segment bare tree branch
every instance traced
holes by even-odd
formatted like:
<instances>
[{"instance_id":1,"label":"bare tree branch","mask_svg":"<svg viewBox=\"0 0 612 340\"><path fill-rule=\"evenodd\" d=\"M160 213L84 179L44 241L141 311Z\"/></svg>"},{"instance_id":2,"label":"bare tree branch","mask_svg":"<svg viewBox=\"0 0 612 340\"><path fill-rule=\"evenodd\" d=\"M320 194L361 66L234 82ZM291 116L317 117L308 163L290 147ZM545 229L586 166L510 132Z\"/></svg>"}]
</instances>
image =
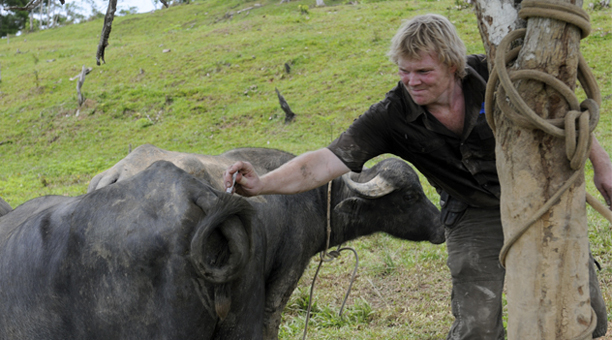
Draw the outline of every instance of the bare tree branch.
<instances>
[{"instance_id":1,"label":"bare tree branch","mask_svg":"<svg viewBox=\"0 0 612 340\"><path fill-rule=\"evenodd\" d=\"M72 81L76 79L80 78L80 77L82 73L81 71L80 73L76 75L73 77L69 78L69 81ZM90 67L85 69L85 75L89 74L92 70L92 68Z\"/></svg>"},{"instance_id":2,"label":"bare tree branch","mask_svg":"<svg viewBox=\"0 0 612 340\"><path fill-rule=\"evenodd\" d=\"M295 117L295 113L293 112L284 98L280 93L277 88L275 88L282 110L284 111L286 115L285 120L285 124L287 124L291 122Z\"/></svg>"},{"instance_id":3,"label":"bare tree branch","mask_svg":"<svg viewBox=\"0 0 612 340\"><path fill-rule=\"evenodd\" d=\"M88 73L86 68L83 64L82 69L76 86L78 97L78 103L80 108L85 100L85 99L81 92L82 85L84 84L86 74Z\"/></svg>"},{"instance_id":4,"label":"bare tree branch","mask_svg":"<svg viewBox=\"0 0 612 340\"><path fill-rule=\"evenodd\" d=\"M101 59L104 64L105 62L104 57L104 53L105 49L108 45L108 40L112 27L112 22L113 22L117 4L117 0L109 0L109 4L106 15L105 14L104 24L101 35L96 56L97 64L99 67Z\"/></svg>"}]
</instances>

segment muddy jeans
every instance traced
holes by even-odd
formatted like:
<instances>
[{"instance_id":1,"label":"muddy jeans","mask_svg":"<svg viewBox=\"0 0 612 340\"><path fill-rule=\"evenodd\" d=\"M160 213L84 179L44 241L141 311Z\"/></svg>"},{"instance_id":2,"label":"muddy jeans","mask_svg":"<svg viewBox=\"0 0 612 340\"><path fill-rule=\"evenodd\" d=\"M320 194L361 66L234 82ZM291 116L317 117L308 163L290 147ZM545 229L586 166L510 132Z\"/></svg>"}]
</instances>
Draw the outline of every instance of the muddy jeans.
<instances>
[{"instance_id":1,"label":"muddy jeans","mask_svg":"<svg viewBox=\"0 0 612 340\"><path fill-rule=\"evenodd\" d=\"M503 244L503 234L499 209L484 209L468 208L465 212L454 224L446 229L446 240L448 255L447 263L452 276L452 284L451 307L455 320L449 332L447 340L478 340L482 339L493 340L504 339L505 333L502 321L502 294L504 282L505 270L501 265L498 258ZM592 305L596 312L598 319L598 325L593 334L593 338L605 335L607 328L607 316L604 303L594 269L594 265L590 267L590 284Z\"/></svg>"}]
</instances>

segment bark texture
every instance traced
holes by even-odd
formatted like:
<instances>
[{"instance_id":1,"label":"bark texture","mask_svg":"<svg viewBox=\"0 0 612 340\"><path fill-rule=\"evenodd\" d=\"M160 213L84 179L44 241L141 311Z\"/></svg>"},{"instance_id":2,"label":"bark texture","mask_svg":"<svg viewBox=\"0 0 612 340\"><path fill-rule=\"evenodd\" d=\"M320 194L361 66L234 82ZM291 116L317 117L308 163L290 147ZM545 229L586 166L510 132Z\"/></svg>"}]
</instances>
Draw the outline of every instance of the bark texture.
<instances>
[{"instance_id":1,"label":"bark texture","mask_svg":"<svg viewBox=\"0 0 612 340\"><path fill-rule=\"evenodd\" d=\"M476 17L477 15L479 31L488 57L489 69L492 68L496 53L497 47L503 38L510 32L519 28L525 28L526 22L518 17L519 5L512 0L477 0L474 2Z\"/></svg>"}]
</instances>

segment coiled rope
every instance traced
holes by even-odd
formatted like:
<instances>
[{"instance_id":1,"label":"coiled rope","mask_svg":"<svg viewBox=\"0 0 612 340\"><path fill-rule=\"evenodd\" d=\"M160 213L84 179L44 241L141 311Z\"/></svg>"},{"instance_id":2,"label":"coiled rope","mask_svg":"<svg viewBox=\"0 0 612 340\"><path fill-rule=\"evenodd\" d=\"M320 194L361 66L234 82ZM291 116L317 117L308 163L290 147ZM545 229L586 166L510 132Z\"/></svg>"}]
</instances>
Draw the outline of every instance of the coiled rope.
<instances>
[{"instance_id":1,"label":"coiled rope","mask_svg":"<svg viewBox=\"0 0 612 340\"><path fill-rule=\"evenodd\" d=\"M555 137L565 139L567 158L574 173L562 186L532 217L528 219L515 235L506 241L500 253L500 261L504 268L508 251L525 232L549 210L572 185L578 181L590 150L593 131L599 120L599 107L601 103L601 96L594 77L582 56L579 56L578 79L588 98L580 104L572 89L551 75L537 70L520 70L508 72L505 66L517 57L521 46L506 52L513 41L525 37L526 28L510 32L499 44L495 61L495 66L490 75L485 96L485 112L487 120L493 131L495 131L494 109L496 104L506 117L519 126L526 129L539 129ZM536 114L523 100L511 82L521 79L530 79L539 81L552 87L566 99L570 110L564 118L554 119L544 118ZM522 2L522 8L519 12L520 18L538 17L554 19L576 25L581 31L581 38L585 38L590 32L589 16L585 11L575 5L544 0L527 0ZM597 200L587 193L587 202L612 222L609 210ZM591 322L588 328L573 340L578 340L590 337L596 326L595 312L591 308ZM500 100L496 101L495 89ZM507 102L506 97L512 105Z\"/></svg>"}]
</instances>

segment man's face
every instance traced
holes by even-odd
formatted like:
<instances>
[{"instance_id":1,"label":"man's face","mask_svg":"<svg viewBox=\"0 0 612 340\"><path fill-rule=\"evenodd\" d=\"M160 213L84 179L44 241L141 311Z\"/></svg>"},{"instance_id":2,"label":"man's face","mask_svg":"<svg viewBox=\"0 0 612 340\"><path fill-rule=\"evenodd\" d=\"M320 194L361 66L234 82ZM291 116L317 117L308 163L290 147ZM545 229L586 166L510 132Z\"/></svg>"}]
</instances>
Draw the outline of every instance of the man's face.
<instances>
[{"instance_id":1,"label":"man's face","mask_svg":"<svg viewBox=\"0 0 612 340\"><path fill-rule=\"evenodd\" d=\"M415 103L424 106L435 104L443 105L449 100L450 92L455 80L455 75L456 67L449 67L445 64L441 63L435 53L428 53L420 52L420 59L406 59L401 56L398 62L400 80L405 86Z\"/></svg>"}]
</instances>

